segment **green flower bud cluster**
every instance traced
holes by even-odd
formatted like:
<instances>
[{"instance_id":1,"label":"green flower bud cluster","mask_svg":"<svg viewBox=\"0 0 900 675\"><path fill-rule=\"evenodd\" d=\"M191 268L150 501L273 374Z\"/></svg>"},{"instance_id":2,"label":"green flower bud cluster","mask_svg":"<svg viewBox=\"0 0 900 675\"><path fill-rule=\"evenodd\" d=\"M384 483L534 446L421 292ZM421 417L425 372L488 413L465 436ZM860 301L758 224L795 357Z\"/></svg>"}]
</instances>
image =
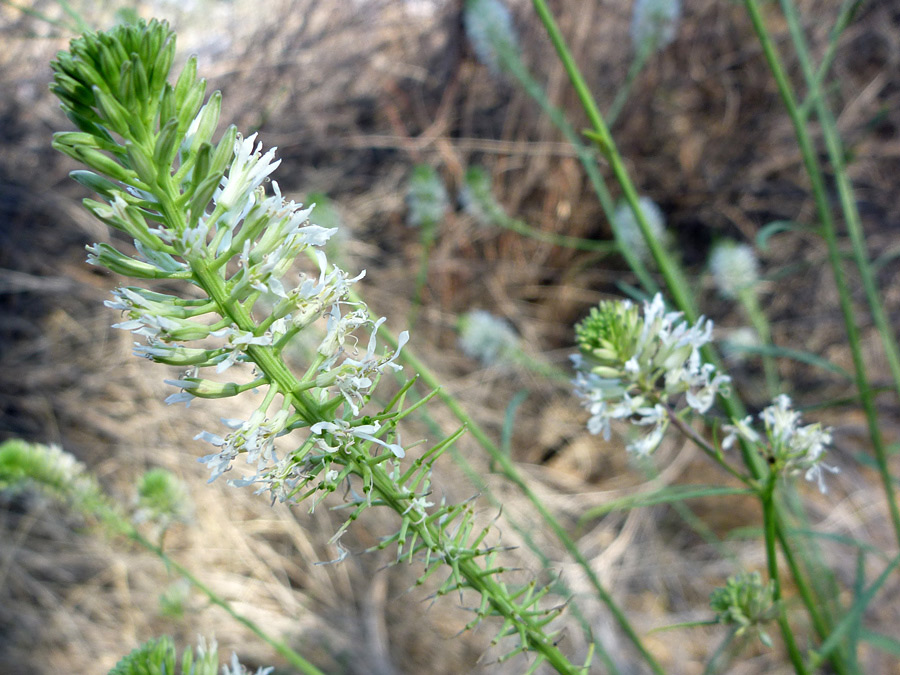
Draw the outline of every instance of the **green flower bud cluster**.
<instances>
[{"instance_id":1,"label":"green flower bud cluster","mask_svg":"<svg viewBox=\"0 0 900 675\"><path fill-rule=\"evenodd\" d=\"M748 632L755 632L764 644L771 647L773 642L762 627L776 617L777 611L774 601L775 586L772 582L764 582L759 572L744 573L728 578L725 587L715 589L710 596L710 608L717 613L717 622L736 627L738 636Z\"/></svg>"},{"instance_id":2,"label":"green flower bud cluster","mask_svg":"<svg viewBox=\"0 0 900 675\"><path fill-rule=\"evenodd\" d=\"M572 357L576 369L575 390L592 416L588 422L589 432L610 438L612 420L625 419L638 426L652 428L627 446L629 451L642 455L650 454L659 445L669 422L669 415L683 394L687 407L699 413L707 413L717 394L727 388L730 378L718 372L712 364L702 363L700 349L711 340L712 323L702 318L693 327L683 320L680 312L666 312L661 295L657 295L640 308L629 301L602 301L575 329L579 353Z\"/></svg>"}]
</instances>

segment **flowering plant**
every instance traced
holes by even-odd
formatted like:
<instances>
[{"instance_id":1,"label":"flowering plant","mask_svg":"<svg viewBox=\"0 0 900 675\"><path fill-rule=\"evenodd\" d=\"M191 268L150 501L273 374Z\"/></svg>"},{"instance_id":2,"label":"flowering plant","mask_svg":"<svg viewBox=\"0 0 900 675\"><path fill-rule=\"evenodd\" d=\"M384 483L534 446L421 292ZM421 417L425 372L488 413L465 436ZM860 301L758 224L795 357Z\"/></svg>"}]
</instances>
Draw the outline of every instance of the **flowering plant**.
<instances>
[{"instance_id":1,"label":"flowering plant","mask_svg":"<svg viewBox=\"0 0 900 675\"><path fill-rule=\"evenodd\" d=\"M104 243L89 247L89 262L137 279L166 281L165 292L131 285L117 290L108 305L125 315L117 326L147 340L135 349L136 355L183 369L181 376L166 381L180 390L166 402L190 404L194 399L232 397L253 389L263 392L262 401L247 420L225 420L228 433L200 432L196 438L209 442L215 450L202 458L214 480L233 471L238 458L250 465L250 473L228 481L235 486L252 485L282 501L317 503L345 484L351 514L331 540L339 546L340 534L367 508L384 505L396 513L402 525L379 546L397 545L397 558L424 561L424 579L443 567L449 572L437 593L473 589L481 598L471 627L490 614L502 617L501 636L518 636L513 652L530 650L562 672L580 671L562 655L547 624L557 613L537 606L547 589L509 587L498 578L497 549L484 543L489 530L475 527L471 505L430 502L430 472L437 458L460 436L461 430L422 452L407 466L402 463L409 447L400 441L399 422L432 397L408 404L413 380L407 381L380 410L365 412L383 374L401 369L396 361L409 336L401 332L395 350L379 350L375 334L386 319L373 319L364 303L351 297L350 287L364 275L351 276L328 263L322 248L334 231L308 223L309 209L285 198L274 181L269 195L264 184L278 165L273 149L264 152L255 135L243 138L232 125L214 142L221 102L218 91L206 98L206 81L197 77L197 59L190 59L173 85L167 82L175 54L175 36L165 23L154 21L81 36L53 62L55 92L78 131L55 134L53 146L91 168L71 175L100 196L84 203L98 218L133 238L135 253L126 253ZM317 323L325 333L303 375L294 374L282 353L292 339ZM239 363L250 366L250 375L226 383L205 375L237 372ZM292 279L294 264L306 255L316 266ZM179 284L190 288L179 295L168 290ZM271 303L271 309L261 310L263 298Z\"/></svg>"}]
</instances>

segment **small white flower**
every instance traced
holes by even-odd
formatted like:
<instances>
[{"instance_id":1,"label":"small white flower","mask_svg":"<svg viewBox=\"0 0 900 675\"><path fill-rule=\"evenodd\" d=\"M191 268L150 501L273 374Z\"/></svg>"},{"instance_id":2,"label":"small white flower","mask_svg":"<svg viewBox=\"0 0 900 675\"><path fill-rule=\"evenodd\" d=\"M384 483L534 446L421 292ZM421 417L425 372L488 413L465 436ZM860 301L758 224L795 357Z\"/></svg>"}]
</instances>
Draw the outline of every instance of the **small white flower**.
<instances>
[{"instance_id":1,"label":"small white flower","mask_svg":"<svg viewBox=\"0 0 900 675\"><path fill-rule=\"evenodd\" d=\"M214 197L215 203L227 211L244 206L248 197L280 164L282 160L274 160L275 148L272 148L263 155L262 150L262 143L255 144L257 133L244 139L239 135L235 141L235 154L228 172L222 181L222 186Z\"/></svg>"},{"instance_id":2,"label":"small white flower","mask_svg":"<svg viewBox=\"0 0 900 675\"><path fill-rule=\"evenodd\" d=\"M319 422L312 425L309 430L316 436L321 436L326 433L331 435L338 444L337 446L332 446L323 438L317 439L317 445L326 452L334 452L348 447L358 439L375 443L382 446L391 452L397 458L405 457L405 451L401 445L389 443L374 436L380 430L381 426L377 421L370 424L353 426L347 420L338 419L333 422Z\"/></svg>"}]
</instances>

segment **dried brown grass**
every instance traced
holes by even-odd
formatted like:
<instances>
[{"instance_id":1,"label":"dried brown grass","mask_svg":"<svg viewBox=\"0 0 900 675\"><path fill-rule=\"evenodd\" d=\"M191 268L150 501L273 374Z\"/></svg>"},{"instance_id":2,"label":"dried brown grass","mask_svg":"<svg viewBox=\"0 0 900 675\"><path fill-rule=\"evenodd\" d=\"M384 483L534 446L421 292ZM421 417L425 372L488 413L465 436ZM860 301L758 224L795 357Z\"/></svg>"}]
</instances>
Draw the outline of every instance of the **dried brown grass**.
<instances>
[{"instance_id":1,"label":"dried brown grass","mask_svg":"<svg viewBox=\"0 0 900 675\"><path fill-rule=\"evenodd\" d=\"M0 218L0 390L2 434L61 444L87 462L111 492L128 502L135 477L151 466L168 467L188 483L197 518L167 536L167 549L255 622L285 639L329 673L402 673L521 672L522 660L494 667L487 627L454 639L467 618L454 597L428 602L427 589L410 591L416 569L391 567L387 554L352 555L340 565L315 565L336 555L327 544L340 512L289 510L220 483L206 485L194 434L249 403L209 403L185 410L163 406L165 370L130 357L131 338L107 327L115 318L100 305L116 281L84 266L82 245L109 237L76 203L82 194L64 175L74 167L48 150L50 131L67 127L45 91L52 51L66 45L59 31L1 5L3 49L0 55ZM490 168L501 203L534 226L579 236L606 237L609 229L573 155L527 97L477 64L464 43L457 4L439 5L433 14L407 11L401 3L294 2L201 4L173 15L183 53L199 52L202 70L224 94L224 118L280 147L279 183L291 193L325 192L336 200L346 225L345 266L368 271L362 294L400 329L419 256L418 234L404 226L403 193L412 163L438 165L452 192L473 163ZM572 529L586 508L649 486L619 447L588 436L570 392L519 369L480 369L457 351L453 326L459 312L481 306L507 318L525 338L534 357L565 366L574 321L630 274L618 263L479 228L460 211L445 220L431 260L424 307L412 344L483 425L497 434L510 396L528 388L513 440L514 454L541 497ZM762 224L779 219L808 220L813 212L796 145L744 15L738 5L691 2L677 42L645 70L614 132L640 187L664 207L687 266L701 278L711 240L723 236L752 238ZM0 671L8 673L102 672L142 640L166 631L186 645L198 634L216 635L226 654L235 649L247 663L279 663L264 645L194 593L181 620L159 614L158 595L173 580L155 557L97 536L54 504L19 496L0 507ZM706 618L708 592L738 567L720 557L667 508L612 515L579 530L579 545L642 634L663 624ZM896 248L898 143L900 24L888 2L870 4L845 36L835 66L840 129L854 154L852 169L874 255ZM822 354L845 367L848 359L821 241L798 234L783 237L762 258L773 281L765 296L777 343ZM854 461L854 452L867 452L863 421L851 407L818 415L836 428L835 460L843 469L827 498L805 489L815 525L893 550L875 475ZM628 3L572 3L559 7L563 29L601 102L608 105L627 68ZM512 2L529 63L579 128L577 105L527 2ZM651 634L647 644L672 673L699 674L722 631L700 628ZM578 570L546 531L532 532L564 581L581 598L592 626L623 662L632 658ZM694 451L673 441L660 450L658 483L722 481ZM781 362L781 373L802 404L844 394L846 384L800 363ZM519 493L493 473L475 444L464 440L459 450L481 471L513 521L539 522ZM752 503L692 503L695 512L718 536L759 522ZM894 584L868 612L872 627L896 634L898 586ZM527 575L547 577L508 522L499 522L503 543L519 546L508 558ZM473 493L447 457L439 467L436 492L461 500ZM738 660L731 673L786 673L777 655L762 650ZM391 519L371 518L351 529L350 549L359 552L389 530ZM849 548L822 545L844 584L852 585L855 561ZM752 404L764 402L758 369L739 365L736 383ZM742 324L740 314L704 289L704 305L722 327ZM897 263L888 263L879 272L889 310L898 317ZM749 569L764 566L758 542L731 542L728 549ZM895 401L881 401L886 435L895 442L900 431ZM893 672L882 654L866 653L867 673ZM809 24L818 53L828 35L825 21ZM584 648L575 623L565 633L566 650ZM111 9L84 4L89 20L108 21ZM807 17L833 11L838 3L809 3ZM39 11L60 14L53 2L34 2ZM497 512L484 506L479 515L487 523ZM873 372L884 372L872 347ZM872 346L874 331L867 323L861 326Z\"/></svg>"}]
</instances>

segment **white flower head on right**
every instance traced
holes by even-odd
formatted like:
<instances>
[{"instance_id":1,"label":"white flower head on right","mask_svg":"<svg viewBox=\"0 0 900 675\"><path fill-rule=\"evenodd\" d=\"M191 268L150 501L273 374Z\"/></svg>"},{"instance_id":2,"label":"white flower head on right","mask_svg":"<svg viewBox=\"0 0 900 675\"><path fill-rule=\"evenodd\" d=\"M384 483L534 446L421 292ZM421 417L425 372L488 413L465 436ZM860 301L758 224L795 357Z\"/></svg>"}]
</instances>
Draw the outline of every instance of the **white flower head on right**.
<instances>
[{"instance_id":1,"label":"white flower head on right","mask_svg":"<svg viewBox=\"0 0 900 675\"><path fill-rule=\"evenodd\" d=\"M575 328L579 353L572 357L577 372L574 382L576 392L591 415L587 426L591 432L609 438L611 420L630 420L635 426L651 428L628 446L629 451L642 456L653 452L662 440L671 413L677 412L683 400L684 406L698 413L708 412L718 394L727 392L731 378L718 372L712 364L703 362L700 349L711 340L712 322L702 318L692 325L683 319L681 313L666 311L661 294L640 306L628 301L603 301Z\"/></svg>"}]
</instances>

